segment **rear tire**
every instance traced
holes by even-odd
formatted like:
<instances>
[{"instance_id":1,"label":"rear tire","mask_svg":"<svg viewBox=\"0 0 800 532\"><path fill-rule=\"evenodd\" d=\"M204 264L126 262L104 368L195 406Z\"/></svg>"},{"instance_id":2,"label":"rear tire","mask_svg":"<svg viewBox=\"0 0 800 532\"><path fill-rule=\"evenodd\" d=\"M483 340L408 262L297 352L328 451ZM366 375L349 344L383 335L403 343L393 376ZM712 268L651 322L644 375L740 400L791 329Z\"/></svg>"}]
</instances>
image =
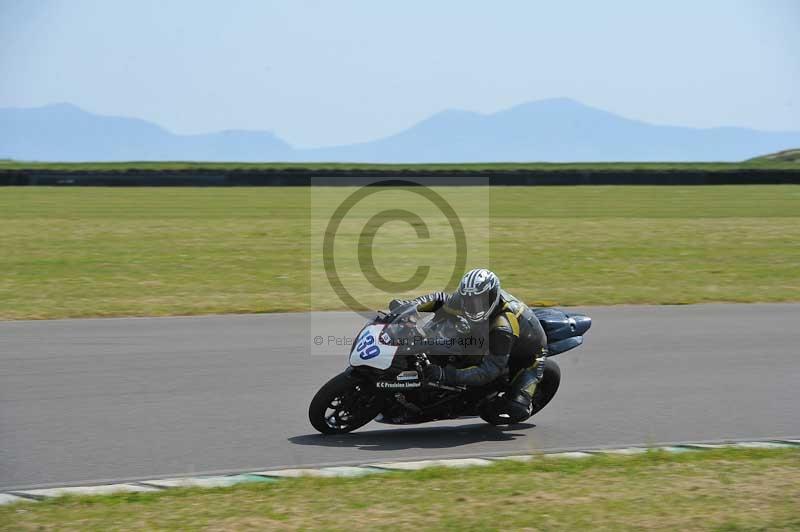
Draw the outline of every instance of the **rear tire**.
<instances>
[{"instance_id":1,"label":"rear tire","mask_svg":"<svg viewBox=\"0 0 800 532\"><path fill-rule=\"evenodd\" d=\"M341 373L330 380L316 393L309 406L309 421L316 430L323 434L339 434L351 432L363 426L375 418L381 411L383 404L383 399L372 386L352 377L346 373Z\"/></svg>"},{"instance_id":2,"label":"rear tire","mask_svg":"<svg viewBox=\"0 0 800 532\"><path fill-rule=\"evenodd\" d=\"M511 425L525 421L543 409L554 397L559 387L561 378L560 368L554 361L547 359L544 364L544 370L542 379L536 387L531 403L531 412L529 416L523 419L511 420L507 414L499 413L489 405L485 412L480 413L480 417L486 422L496 426L503 425Z\"/></svg>"},{"instance_id":3,"label":"rear tire","mask_svg":"<svg viewBox=\"0 0 800 532\"><path fill-rule=\"evenodd\" d=\"M560 368L557 363L549 359L545 359L544 374L542 380L537 386L532 399L533 409L531 415L534 415L545 407L554 397L559 387L561 378Z\"/></svg>"}]
</instances>

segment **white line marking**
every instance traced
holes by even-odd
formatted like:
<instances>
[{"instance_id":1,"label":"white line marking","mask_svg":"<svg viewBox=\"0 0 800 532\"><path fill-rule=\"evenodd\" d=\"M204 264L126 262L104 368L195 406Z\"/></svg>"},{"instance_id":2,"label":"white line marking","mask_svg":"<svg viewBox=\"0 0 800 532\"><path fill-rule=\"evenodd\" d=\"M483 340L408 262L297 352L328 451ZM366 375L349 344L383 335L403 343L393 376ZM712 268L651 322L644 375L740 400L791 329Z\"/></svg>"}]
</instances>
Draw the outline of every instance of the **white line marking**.
<instances>
[{"instance_id":1,"label":"white line marking","mask_svg":"<svg viewBox=\"0 0 800 532\"><path fill-rule=\"evenodd\" d=\"M26 490L17 490L17 492L22 494L41 497L55 497L63 495L103 495L126 492L149 492L158 491L158 488L129 484L111 484L109 485L68 487Z\"/></svg>"},{"instance_id":2,"label":"white line marking","mask_svg":"<svg viewBox=\"0 0 800 532\"><path fill-rule=\"evenodd\" d=\"M401 470L419 470L431 467L458 467L481 466L491 465L492 461L481 458L465 458L463 459L449 459L400 462L396 462L376 463L366 464L370 467L374 467L382 469Z\"/></svg>"},{"instance_id":3,"label":"white line marking","mask_svg":"<svg viewBox=\"0 0 800 532\"><path fill-rule=\"evenodd\" d=\"M593 455L589 452L575 451L565 452L545 454L544 456L547 458L567 458L574 459L590 457Z\"/></svg>"},{"instance_id":4,"label":"white line marking","mask_svg":"<svg viewBox=\"0 0 800 532\"><path fill-rule=\"evenodd\" d=\"M794 447L791 443L770 442L760 442L755 441L751 442L741 442L733 444L732 447L741 448L767 449L788 448Z\"/></svg>"},{"instance_id":5,"label":"white line marking","mask_svg":"<svg viewBox=\"0 0 800 532\"><path fill-rule=\"evenodd\" d=\"M187 477L141 481L141 483L164 488L179 487L203 487L207 488L222 487L226 487L247 482L252 482L267 481L267 479L260 479L245 475L236 475L232 476Z\"/></svg>"},{"instance_id":6,"label":"white line marking","mask_svg":"<svg viewBox=\"0 0 800 532\"><path fill-rule=\"evenodd\" d=\"M672 453L678 453L691 452L694 450L688 447L680 446L661 446L656 448L656 449L667 452Z\"/></svg>"},{"instance_id":7,"label":"white line marking","mask_svg":"<svg viewBox=\"0 0 800 532\"><path fill-rule=\"evenodd\" d=\"M321 469L321 471L330 472L339 477L355 477L378 473L385 473L386 471L381 469L377 469L366 467L332 466L334 467L326 467Z\"/></svg>"},{"instance_id":8,"label":"white line marking","mask_svg":"<svg viewBox=\"0 0 800 532\"><path fill-rule=\"evenodd\" d=\"M639 447L629 447L627 448L611 449L593 450L589 452L596 454L603 454L626 455L633 455L646 453L648 450L647 448Z\"/></svg>"},{"instance_id":9,"label":"white line marking","mask_svg":"<svg viewBox=\"0 0 800 532\"><path fill-rule=\"evenodd\" d=\"M249 474L270 477L275 477L294 478L306 476L311 477L334 477L338 475L334 472L321 469L305 468L297 468L295 469L271 470L254 472Z\"/></svg>"},{"instance_id":10,"label":"white line marking","mask_svg":"<svg viewBox=\"0 0 800 532\"><path fill-rule=\"evenodd\" d=\"M33 500L9 494L0 493L0 505L8 504L12 503L21 502L37 502Z\"/></svg>"},{"instance_id":11,"label":"white line marking","mask_svg":"<svg viewBox=\"0 0 800 532\"><path fill-rule=\"evenodd\" d=\"M492 457L491 460L496 461L508 461L525 462L529 462L534 459L534 455L511 455L509 456Z\"/></svg>"},{"instance_id":12,"label":"white line marking","mask_svg":"<svg viewBox=\"0 0 800 532\"><path fill-rule=\"evenodd\" d=\"M124 492L151 492L174 487L225 487L245 482L263 482L281 478L289 478L306 476L319 477L351 477L384 472L388 470L411 471L434 467L459 467L484 466L503 460L528 462L540 456L548 458L584 458L599 454L620 454L627 455L643 453L653 449L674 453L690 452L706 449L736 448L773 449L797 447L800 443L800 439L774 439L767 441L743 441L724 443L684 443L651 447L634 447L521 455L513 455L479 458L475 457L396 462L373 463L360 466L330 466L315 468L280 469L229 475L212 475L200 477L186 477L148 480L128 483L18 490L8 493L0 493L0 504L6 504L67 495L102 495Z\"/></svg>"}]
</instances>

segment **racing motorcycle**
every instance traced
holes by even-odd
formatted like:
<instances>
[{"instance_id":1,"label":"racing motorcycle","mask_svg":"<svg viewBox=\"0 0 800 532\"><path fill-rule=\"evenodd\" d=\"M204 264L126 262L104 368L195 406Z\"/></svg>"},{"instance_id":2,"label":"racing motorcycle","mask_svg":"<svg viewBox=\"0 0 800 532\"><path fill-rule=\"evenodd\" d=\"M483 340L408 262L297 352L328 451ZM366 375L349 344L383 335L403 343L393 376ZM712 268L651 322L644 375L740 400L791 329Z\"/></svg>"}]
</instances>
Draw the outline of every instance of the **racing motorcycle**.
<instances>
[{"instance_id":1,"label":"racing motorcycle","mask_svg":"<svg viewBox=\"0 0 800 532\"><path fill-rule=\"evenodd\" d=\"M484 336L471 333L471 325L465 319L436 313L420 313L413 302L401 306L390 314L380 312L363 327L353 342L349 356L349 367L323 385L313 398L309 407L309 421L322 434L338 434L351 432L372 421L397 425L413 424L478 415L485 421L494 425L513 424L506 416L488 413L482 406L506 393L509 383L506 375L485 386L458 386L429 381L424 378L424 368L432 363L460 368L476 364L489 348ZM590 317L553 308L533 309L547 336L549 357L568 351L582 345L584 335L591 325ZM531 416L540 411L552 400L560 385L560 367L547 357L544 362L543 376L533 395Z\"/></svg>"}]
</instances>

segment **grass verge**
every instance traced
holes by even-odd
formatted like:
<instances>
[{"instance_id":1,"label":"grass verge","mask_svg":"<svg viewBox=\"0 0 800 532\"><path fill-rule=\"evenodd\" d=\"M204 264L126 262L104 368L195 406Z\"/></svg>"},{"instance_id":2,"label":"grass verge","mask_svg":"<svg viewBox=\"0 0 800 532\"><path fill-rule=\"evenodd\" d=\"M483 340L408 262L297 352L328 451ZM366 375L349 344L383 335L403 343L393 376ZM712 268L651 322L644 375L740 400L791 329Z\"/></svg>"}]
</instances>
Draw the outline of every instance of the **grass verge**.
<instances>
[{"instance_id":1,"label":"grass verge","mask_svg":"<svg viewBox=\"0 0 800 532\"><path fill-rule=\"evenodd\" d=\"M21 503L0 508L0 530L201 530L280 529L445 529L468 530L532 529L595 530L738 530L797 529L800 525L800 450L754 450L730 449L678 454L653 452L638 456L600 456L584 459L539 459L525 464L513 462L460 470L434 469L411 473L388 473L353 479L298 479L209 490L187 489L96 497L67 497L36 504Z\"/></svg>"},{"instance_id":2,"label":"grass verge","mask_svg":"<svg viewBox=\"0 0 800 532\"><path fill-rule=\"evenodd\" d=\"M0 187L0 319L32 319L99 316L171 315L292 311L343 308L337 297L310 297L310 193L332 202L353 189L263 188L68 188ZM790 186L614 187L447 188L449 197L470 213L472 203L489 203L489 233L475 237L489 242L491 265L502 277L506 289L531 303L570 305L594 304L800 301L800 187ZM442 261L435 240L423 246L410 226L400 224L380 230L374 240L379 271L388 279L406 279L420 261ZM388 296L366 285L359 294L365 303L381 309ZM390 193L375 196L378 209L393 207L404 200ZM345 275L358 276L355 262L344 265ZM414 292L442 289L442 285L430 282ZM351 237L354 242L360 220L353 221Z\"/></svg>"}]
</instances>

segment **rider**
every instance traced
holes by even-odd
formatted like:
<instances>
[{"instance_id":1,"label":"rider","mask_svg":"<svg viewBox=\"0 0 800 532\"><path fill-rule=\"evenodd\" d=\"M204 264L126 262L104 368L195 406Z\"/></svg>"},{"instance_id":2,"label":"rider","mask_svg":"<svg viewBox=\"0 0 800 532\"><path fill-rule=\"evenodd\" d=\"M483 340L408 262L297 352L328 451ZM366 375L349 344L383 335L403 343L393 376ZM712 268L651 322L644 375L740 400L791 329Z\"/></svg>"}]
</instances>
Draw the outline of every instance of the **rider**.
<instances>
[{"instance_id":1,"label":"rider","mask_svg":"<svg viewBox=\"0 0 800 532\"><path fill-rule=\"evenodd\" d=\"M436 292L405 301L395 300L390 303L390 311L403 303L416 302L418 311L433 312L440 310L454 317L462 316L471 323L474 329L487 330L489 350L477 366L461 369L433 364L426 367L425 375L428 380L445 384L479 386L488 384L507 372L510 379L510 386L504 397L489 401L486 406L494 417L505 414L510 423L523 421L531 415L534 390L542 378L547 340L544 330L535 315L526 305L510 294L501 290L499 278L492 272L486 269L473 269L464 275L455 293L449 295L443 292Z\"/></svg>"}]
</instances>

